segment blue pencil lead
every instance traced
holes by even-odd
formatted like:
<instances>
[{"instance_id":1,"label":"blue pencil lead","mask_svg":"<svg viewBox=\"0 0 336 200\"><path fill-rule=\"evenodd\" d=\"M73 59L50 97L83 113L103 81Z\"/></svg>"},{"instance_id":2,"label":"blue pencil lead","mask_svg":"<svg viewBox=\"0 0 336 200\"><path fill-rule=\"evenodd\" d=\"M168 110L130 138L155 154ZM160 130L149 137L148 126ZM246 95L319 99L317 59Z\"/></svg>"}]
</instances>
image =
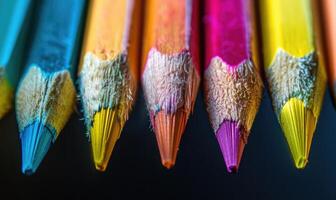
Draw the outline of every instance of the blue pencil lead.
<instances>
[{"instance_id":1,"label":"blue pencil lead","mask_svg":"<svg viewBox=\"0 0 336 200\"><path fill-rule=\"evenodd\" d=\"M38 167L48 151L51 145L53 139L53 135L49 128L43 125L42 123L36 121L25 128L21 134L22 156L22 172L27 175L30 175L34 173Z\"/></svg>"}]
</instances>

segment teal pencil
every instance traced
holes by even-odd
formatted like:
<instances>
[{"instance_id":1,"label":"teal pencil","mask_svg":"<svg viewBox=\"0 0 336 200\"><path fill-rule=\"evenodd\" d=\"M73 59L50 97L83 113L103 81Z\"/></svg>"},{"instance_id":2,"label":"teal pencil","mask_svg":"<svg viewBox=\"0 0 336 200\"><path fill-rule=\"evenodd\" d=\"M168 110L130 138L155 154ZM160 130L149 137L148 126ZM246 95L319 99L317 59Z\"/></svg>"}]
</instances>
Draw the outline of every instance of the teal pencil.
<instances>
[{"instance_id":1,"label":"teal pencil","mask_svg":"<svg viewBox=\"0 0 336 200\"><path fill-rule=\"evenodd\" d=\"M31 34L29 38L31 42L28 49L27 57L24 74L20 82L16 96L16 112L19 129L22 148L22 172L26 174L30 174L34 173L47 152L51 144L55 141L71 115L74 107L76 93L74 83L74 77L76 69L79 46L82 32L82 22L84 18L86 0L40 0L33 17L33 25Z\"/></svg>"},{"instance_id":2,"label":"teal pencil","mask_svg":"<svg viewBox=\"0 0 336 200\"><path fill-rule=\"evenodd\" d=\"M20 66L22 66L23 54L24 47L26 39L28 25L31 13L32 1L28 0L0 0L0 119L11 109L13 96L17 85L20 70Z\"/></svg>"}]
</instances>

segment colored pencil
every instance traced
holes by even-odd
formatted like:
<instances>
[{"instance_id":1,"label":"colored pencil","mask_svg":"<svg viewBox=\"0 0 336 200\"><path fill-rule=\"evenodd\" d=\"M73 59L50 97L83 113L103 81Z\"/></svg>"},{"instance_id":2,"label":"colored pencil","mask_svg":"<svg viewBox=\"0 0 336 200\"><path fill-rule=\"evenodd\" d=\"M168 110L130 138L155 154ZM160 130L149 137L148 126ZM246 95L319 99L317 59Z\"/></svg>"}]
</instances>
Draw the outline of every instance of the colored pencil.
<instances>
[{"instance_id":1,"label":"colored pencil","mask_svg":"<svg viewBox=\"0 0 336 200\"><path fill-rule=\"evenodd\" d=\"M137 0L101 0L99 1L91 1L89 8L86 30L79 73L80 77L80 89L86 125L91 141L94 161L96 169L101 171L105 171L116 142L119 138L123 127L127 119L133 105L137 91L138 75L138 58L139 54L140 28L141 1Z\"/></svg>"},{"instance_id":2,"label":"colored pencil","mask_svg":"<svg viewBox=\"0 0 336 200\"><path fill-rule=\"evenodd\" d=\"M336 1L332 0L324 0L319 3L321 3L322 11L321 13L324 24L325 38L327 50L327 55L328 61L326 65L327 72L328 78L329 86L333 99L334 104L336 107L336 56L335 51L336 53Z\"/></svg>"},{"instance_id":3,"label":"colored pencil","mask_svg":"<svg viewBox=\"0 0 336 200\"><path fill-rule=\"evenodd\" d=\"M24 47L26 43L26 39L30 16L31 13L32 1L29 0L25 1L19 0L5 1L1 0L0 3L0 95L0 120L12 107L12 102L14 94L17 84L20 72L20 67L22 64Z\"/></svg>"},{"instance_id":4,"label":"colored pencil","mask_svg":"<svg viewBox=\"0 0 336 200\"><path fill-rule=\"evenodd\" d=\"M82 21L85 9L85 1L69 0L42 0L39 3L33 18L34 25L31 30L30 41L25 70L24 74L20 82L16 96L16 111L22 147L22 172L26 174L30 174L34 173L47 152L50 146L56 139L65 125L73 111L76 93L73 81L81 34Z\"/></svg>"},{"instance_id":5,"label":"colored pencil","mask_svg":"<svg viewBox=\"0 0 336 200\"><path fill-rule=\"evenodd\" d=\"M310 0L262 0L260 3L262 32L263 36L263 47L265 70L269 85L274 109L288 143L292 155L297 168L301 169L305 167L308 161L309 153L313 136L316 126L324 96L326 75L324 69L322 56L319 56L319 46L313 31L314 25L312 15L312 8Z\"/></svg>"},{"instance_id":6,"label":"colored pencil","mask_svg":"<svg viewBox=\"0 0 336 200\"><path fill-rule=\"evenodd\" d=\"M175 163L178 147L189 116L193 108L198 89L200 79L199 62L198 19L198 0L147 0L145 10L143 48L142 83L152 126L154 130L156 137L161 157L162 164L167 168L171 168Z\"/></svg>"},{"instance_id":7,"label":"colored pencil","mask_svg":"<svg viewBox=\"0 0 336 200\"><path fill-rule=\"evenodd\" d=\"M204 79L205 99L210 120L224 157L228 172L236 172L255 117L259 107L262 93L262 81L260 75L258 58L256 29L254 9L254 0L207 0L205 3L205 15L204 19L205 25L205 58Z\"/></svg>"}]
</instances>

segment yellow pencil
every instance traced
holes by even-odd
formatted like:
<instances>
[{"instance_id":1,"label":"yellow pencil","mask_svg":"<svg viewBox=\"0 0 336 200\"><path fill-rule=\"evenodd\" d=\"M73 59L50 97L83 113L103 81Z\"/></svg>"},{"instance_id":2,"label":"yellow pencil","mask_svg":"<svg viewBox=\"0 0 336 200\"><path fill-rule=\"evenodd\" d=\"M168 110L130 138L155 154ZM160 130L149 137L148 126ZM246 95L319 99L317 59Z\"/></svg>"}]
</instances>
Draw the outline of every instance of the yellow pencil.
<instances>
[{"instance_id":1,"label":"yellow pencil","mask_svg":"<svg viewBox=\"0 0 336 200\"><path fill-rule=\"evenodd\" d=\"M325 88L325 83L326 79L323 64L323 60L319 53L318 43L314 34L311 0L261 0L260 5L260 10L263 40L263 47L265 71L269 83L274 109L286 138L297 168L304 168L308 160L311 143L322 104Z\"/></svg>"},{"instance_id":2,"label":"yellow pencil","mask_svg":"<svg viewBox=\"0 0 336 200\"><path fill-rule=\"evenodd\" d=\"M96 169L102 171L106 169L110 157L115 144L119 137L123 127L127 119L136 95L138 78L138 57L139 39L140 33L139 29L141 6L141 1L135 0L98 0L90 2L88 17L79 71L80 81L80 92L83 106L85 121L91 140L94 160Z\"/></svg>"}]
</instances>

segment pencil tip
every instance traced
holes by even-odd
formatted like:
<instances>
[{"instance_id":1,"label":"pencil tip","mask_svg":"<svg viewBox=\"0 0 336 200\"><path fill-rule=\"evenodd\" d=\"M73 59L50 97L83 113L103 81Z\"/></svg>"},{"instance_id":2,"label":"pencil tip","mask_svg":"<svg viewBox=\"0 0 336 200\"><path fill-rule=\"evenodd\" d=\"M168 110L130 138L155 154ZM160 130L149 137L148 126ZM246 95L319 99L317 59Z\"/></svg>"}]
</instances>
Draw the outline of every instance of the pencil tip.
<instances>
[{"instance_id":1,"label":"pencil tip","mask_svg":"<svg viewBox=\"0 0 336 200\"><path fill-rule=\"evenodd\" d=\"M228 172L231 173L237 173L238 171L238 167L240 166L236 165L232 165L234 166L229 166L228 169L229 169Z\"/></svg>"},{"instance_id":2,"label":"pencil tip","mask_svg":"<svg viewBox=\"0 0 336 200\"><path fill-rule=\"evenodd\" d=\"M309 153L312 140L317 120L314 116L311 110L305 108L304 103L300 100L295 98L291 98L283 107L280 114L280 118L281 126L283 130L295 163L296 168L303 169L307 165L308 161Z\"/></svg>"},{"instance_id":3,"label":"pencil tip","mask_svg":"<svg viewBox=\"0 0 336 200\"><path fill-rule=\"evenodd\" d=\"M171 169L175 164L175 161L171 160L165 160L167 161L162 161L162 165L167 169Z\"/></svg>"},{"instance_id":4,"label":"pencil tip","mask_svg":"<svg viewBox=\"0 0 336 200\"><path fill-rule=\"evenodd\" d=\"M239 126L237 122L231 121L224 121L220 126L218 130L217 129L216 137L223 155L226 164L227 170L230 173L236 173L238 170L239 165L242 153L244 149L245 143L242 138L244 133L243 132L243 131Z\"/></svg>"},{"instance_id":5,"label":"pencil tip","mask_svg":"<svg viewBox=\"0 0 336 200\"><path fill-rule=\"evenodd\" d=\"M181 137L184 131L186 124L187 114L181 110L177 110L175 113L169 114L164 111L157 112L154 118L154 130L156 137L161 158L162 165L168 169L171 169L175 164L176 159Z\"/></svg>"},{"instance_id":6,"label":"pencil tip","mask_svg":"<svg viewBox=\"0 0 336 200\"><path fill-rule=\"evenodd\" d=\"M30 175L34 173L38 167L48 151L51 145L53 137L52 133L49 128L44 125L40 122L35 121L30 125L25 128L21 134L22 156L22 172L27 175Z\"/></svg>"},{"instance_id":7,"label":"pencil tip","mask_svg":"<svg viewBox=\"0 0 336 200\"><path fill-rule=\"evenodd\" d=\"M303 157L296 158L298 159L295 161L296 168L299 169L304 169L308 162L308 157L303 156Z\"/></svg>"},{"instance_id":8,"label":"pencil tip","mask_svg":"<svg viewBox=\"0 0 336 200\"><path fill-rule=\"evenodd\" d=\"M91 131L91 142L92 146L93 156L95 167L98 171L105 171L107 167L110 158L114 147L116 142L119 138L121 133L122 127L118 119L117 111L107 108L108 109L103 109L98 112L94 115L93 124Z\"/></svg>"}]
</instances>

